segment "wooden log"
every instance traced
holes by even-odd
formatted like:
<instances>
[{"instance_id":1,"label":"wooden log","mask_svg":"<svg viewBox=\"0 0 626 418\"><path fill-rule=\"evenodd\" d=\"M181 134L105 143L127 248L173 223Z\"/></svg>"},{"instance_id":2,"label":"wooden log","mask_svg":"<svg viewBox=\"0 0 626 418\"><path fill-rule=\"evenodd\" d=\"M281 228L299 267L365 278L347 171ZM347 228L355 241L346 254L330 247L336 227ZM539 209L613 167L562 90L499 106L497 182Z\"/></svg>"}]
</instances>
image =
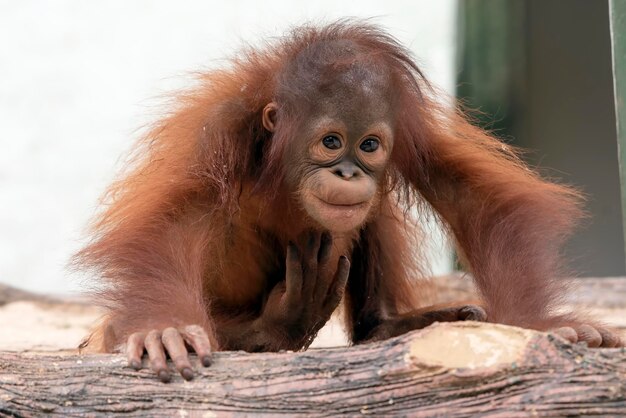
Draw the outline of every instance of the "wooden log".
<instances>
[{"instance_id":1,"label":"wooden log","mask_svg":"<svg viewBox=\"0 0 626 418\"><path fill-rule=\"evenodd\" d=\"M586 277L584 278L564 278L559 280L566 281L569 292L565 296L564 302L569 306L583 309L594 307L621 309L626 308L626 277L602 277L596 278ZM466 299L473 299L477 297L477 290L470 274L459 272L430 278L435 289L436 297L435 302L451 302Z\"/></svg>"},{"instance_id":2,"label":"wooden log","mask_svg":"<svg viewBox=\"0 0 626 418\"><path fill-rule=\"evenodd\" d=\"M330 416L339 414L385 416L488 416L493 417L591 415L626 415L626 349L589 349L582 345L572 345L553 335L500 325L465 322L439 324L386 341L348 348L318 349L295 353L273 353L251 354L239 352L215 352L214 365L204 369L193 358L198 374L192 382L185 382L178 375L168 384L160 383L149 370L137 372L125 367L125 359L120 355L64 355L3 352L0 356L0 413L12 416L107 416L122 412L130 416L178 416L182 417L307 415Z\"/></svg>"}]
</instances>

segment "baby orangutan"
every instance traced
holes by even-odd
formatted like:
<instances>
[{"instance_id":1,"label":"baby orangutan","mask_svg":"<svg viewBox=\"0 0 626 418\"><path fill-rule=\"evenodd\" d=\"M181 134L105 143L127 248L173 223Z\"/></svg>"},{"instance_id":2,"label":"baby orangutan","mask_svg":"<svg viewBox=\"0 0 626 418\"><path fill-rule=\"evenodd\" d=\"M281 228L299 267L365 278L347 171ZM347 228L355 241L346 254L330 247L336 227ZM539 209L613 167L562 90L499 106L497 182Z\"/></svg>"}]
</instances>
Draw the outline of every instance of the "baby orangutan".
<instances>
[{"instance_id":1,"label":"baby orangutan","mask_svg":"<svg viewBox=\"0 0 626 418\"><path fill-rule=\"evenodd\" d=\"M570 314L555 314L555 303L566 290L558 279L560 247L580 217L580 197L572 189L542 180L519 160L514 151L467 121L460 111L448 109L437 101L436 95L406 50L387 34L372 25L344 21L322 27L302 27L264 50L250 49L233 61L231 67L202 75L200 86L181 96L177 109L157 124L137 148L135 166L108 190L109 204L93 225L93 239L75 258L82 267L94 269L106 282L99 299L110 311L89 342L108 352L124 346L131 366L140 369L145 348L153 371L165 382L171 377L165 361L168 354L185 380L194 377L187 351L194 350L206 367L214 350L276 351L305 349L342 300L345 304L345 323L354 344L392 337L437 321L485 320L542 330L555 330L572 341L584 340L592 347L613 347L623 343L612 331ZM418 210L432 208L448 228L479 289L485 307L471 306L421 308L416 278L416 233L406 214L415 206Z\"/></svg>"}]
</instances>

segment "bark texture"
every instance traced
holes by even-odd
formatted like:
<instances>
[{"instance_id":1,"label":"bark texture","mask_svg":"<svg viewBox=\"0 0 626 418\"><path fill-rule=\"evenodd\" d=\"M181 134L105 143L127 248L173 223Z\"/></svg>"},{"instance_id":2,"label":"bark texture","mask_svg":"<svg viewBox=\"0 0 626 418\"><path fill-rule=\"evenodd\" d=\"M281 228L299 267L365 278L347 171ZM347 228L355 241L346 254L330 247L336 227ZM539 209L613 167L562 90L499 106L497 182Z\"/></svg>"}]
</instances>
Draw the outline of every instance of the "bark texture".
<instances>
[{"instance_id":1,"label":"bark texture","mask_svg":"<svg viewBox=\"0 0 626 418\"><path fill-rule=\"evenodd\" d=\"M11 416L109 416L116 413L124 413L130 416L179 416L183 417L307 415L330 416L339 414L385 416L503 416L626 415L626 349L589 349L582 345L572 345L552 335L499 325L467 322L440 324L379 343L347 348L317 349L299 353L250 354L239 352L216 353L212 367L203 368L193 359L198 374L192 382L185 382L177 375L170 384L159 383L149 370L137 372L125 367L125 359L119 355L62 355L6 352L0 354L0 414Z\"/></svg>"}]
</instances>

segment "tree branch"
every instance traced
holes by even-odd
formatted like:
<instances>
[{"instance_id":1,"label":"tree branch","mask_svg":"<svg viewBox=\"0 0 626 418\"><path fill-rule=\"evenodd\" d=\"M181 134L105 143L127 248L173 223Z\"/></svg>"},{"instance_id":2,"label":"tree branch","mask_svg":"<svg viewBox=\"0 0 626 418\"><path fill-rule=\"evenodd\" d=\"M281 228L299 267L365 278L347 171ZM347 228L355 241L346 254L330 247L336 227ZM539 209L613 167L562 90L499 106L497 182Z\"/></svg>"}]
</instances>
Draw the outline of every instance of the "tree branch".
<instances>
[{"instance_id":1,"label":"tree branch","mask_svg":"<svg viewBox=\"0 0 626 418\"><path fill-rule=\"evenodd\" d=\"M509 417L535 415L626 415L626 349L588 349L582 345L572 345L552 335L507 326L466 322L439 324L383 342L347 348L317 349L299 353L277 353L251 354L236 352L215 353L214 364L208 368L201 368L196 358L192 359L199 374L192 382L185 382L177 375L170 384L160 383L148 369L137 372L125 367L125 359L120 355L59 355L7 352L0 354L0 414L15 416L55 415L64 416L103 416L122 411L128 415L202 417L229 415L325 415L348 414L431 416L500 415Z\"/></svg>"}]
</instances>

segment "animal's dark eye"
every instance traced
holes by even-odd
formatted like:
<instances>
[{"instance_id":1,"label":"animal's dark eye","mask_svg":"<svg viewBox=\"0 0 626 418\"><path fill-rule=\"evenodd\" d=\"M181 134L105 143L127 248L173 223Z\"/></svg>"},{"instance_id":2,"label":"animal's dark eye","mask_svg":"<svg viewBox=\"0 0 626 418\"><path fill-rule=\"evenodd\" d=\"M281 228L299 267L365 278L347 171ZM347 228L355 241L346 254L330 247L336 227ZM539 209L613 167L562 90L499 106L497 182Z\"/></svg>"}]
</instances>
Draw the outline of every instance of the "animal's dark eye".
<instances>
[{"instance_id":1,"label":"animal's dark eye","mask_svg":"<svg viewBox=\"0 0 626 418\"><path fill-rule=\"evenodd\" d=\"M339 138L337 136L333 135L329 135L325 137L324 137L322 141L323 145L327 148L334 150L342 148L341 147L341 142Z\"/></svg>"},{"instance_id":2,"label":"animal's dark eye","mask_svg":"<svg viewBox=\"0 0 626 418\"><path fill-rule=\"evenodd\" d=\"M362 151L367 152L373 152L378 149L380 144L378 140L374 138L369 138L367 139L361 143L360 148Z\"/></svg>"}]
</instances>

